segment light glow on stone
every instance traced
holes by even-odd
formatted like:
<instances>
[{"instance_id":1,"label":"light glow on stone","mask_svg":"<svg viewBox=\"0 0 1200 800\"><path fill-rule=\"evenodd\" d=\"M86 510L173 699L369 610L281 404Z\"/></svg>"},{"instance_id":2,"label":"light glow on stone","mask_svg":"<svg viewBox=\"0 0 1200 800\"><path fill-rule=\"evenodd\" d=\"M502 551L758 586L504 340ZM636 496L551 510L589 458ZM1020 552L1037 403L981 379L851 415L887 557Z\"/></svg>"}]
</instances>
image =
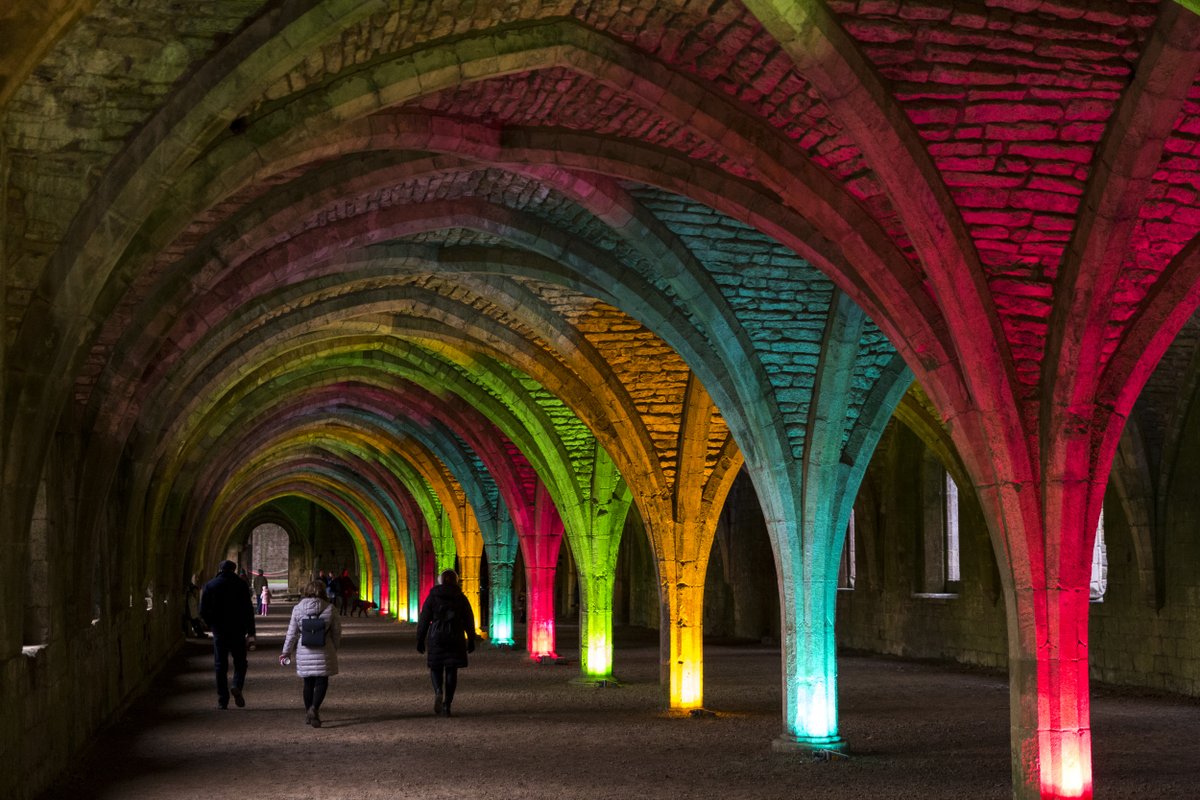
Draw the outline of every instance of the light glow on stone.
<instances>
[{"instance_id":1,"label":"light glow on stone","mask_svg":"<svg viewBox=\"0 0 1200 800\"><path fill-rule=\"evenodd\" d=\"M536 624L529 625L528 638L528 650L532 659L537 660L544 658L558 658L555 649L555 622L552 614L538 618Z\"/></svg>"},{"instance_id":2,"label":"light glow on stone","mask_svg":"<svg viewBox=\"0 0 1200 800\"><path fill-rule=\"evenodd\" d=\"M1092 798L1090 758L1090 735L1085 731L1043 731L1040 736L1039 748L1043 766L1041 791L1042 797L1057 800ZM1060 766L1057 770L1045 767L1056 763Z\"/></svg>"}]
</instances>

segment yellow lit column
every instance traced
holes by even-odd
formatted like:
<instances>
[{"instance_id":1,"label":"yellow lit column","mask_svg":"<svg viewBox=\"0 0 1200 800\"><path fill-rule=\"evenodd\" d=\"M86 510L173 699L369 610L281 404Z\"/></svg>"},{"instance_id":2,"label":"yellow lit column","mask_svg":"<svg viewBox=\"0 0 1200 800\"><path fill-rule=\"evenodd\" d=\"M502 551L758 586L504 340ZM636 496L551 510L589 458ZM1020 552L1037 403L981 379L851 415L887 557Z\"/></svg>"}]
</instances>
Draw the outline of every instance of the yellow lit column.
<instances>
[{"instance_id":1,"label":"yellow lit column","mask_svg":"<svg viewBox=\"0 0 1200 800\"><path fill-rule=\"evenodd\" d=\"M703 707L703 605L705 572L708 558L704 557L679 563L661 565L661 574L669 577L662 588L667 601L667 632L669 708L680 712Z\"/></svg>"}]
</instances>

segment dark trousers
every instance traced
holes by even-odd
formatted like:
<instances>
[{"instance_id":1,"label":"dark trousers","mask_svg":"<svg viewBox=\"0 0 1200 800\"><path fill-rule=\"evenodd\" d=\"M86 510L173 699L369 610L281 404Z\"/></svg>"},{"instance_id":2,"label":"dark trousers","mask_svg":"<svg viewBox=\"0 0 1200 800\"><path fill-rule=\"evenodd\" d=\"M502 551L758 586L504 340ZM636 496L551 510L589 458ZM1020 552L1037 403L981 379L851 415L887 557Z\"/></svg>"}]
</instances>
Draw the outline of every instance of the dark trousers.
<instances>
[{"instance_id":1,"label":"dark trousers","mask_svg":"<svg viewBox=\"0 0 1200 800\"><path fill-rule=\"evenodd\" d=\"M239 689L243 688L248 665L245 634L223 635L214 632L214 663L219 703L224 707L228 703L230 686ZM229 657L233 660L233 673L232 684L228 678Z\"/></svg>"},{"instance_id":2,"label":"dark trousers","mask_svg":"<svg viewBox=\"0 0 1200 800\"><path fill-rule=\"evenodd\" d=\"M452 666L430 667L431 680L436 694L443 696L443 702L445 706L449 706L453 700L457 683L457 666Z\"/></svg>"},{"instance_id":3,"label":"dark trousers","mask_svg":"<svg viewBox=\"0 0 1200 800\"><path fill-rule=\"evenodd\" d=\"M306 710L318 711L326 695L329 680L329 676L308 676L303 678L303 696Z\"/></svg>"}]
</instances>

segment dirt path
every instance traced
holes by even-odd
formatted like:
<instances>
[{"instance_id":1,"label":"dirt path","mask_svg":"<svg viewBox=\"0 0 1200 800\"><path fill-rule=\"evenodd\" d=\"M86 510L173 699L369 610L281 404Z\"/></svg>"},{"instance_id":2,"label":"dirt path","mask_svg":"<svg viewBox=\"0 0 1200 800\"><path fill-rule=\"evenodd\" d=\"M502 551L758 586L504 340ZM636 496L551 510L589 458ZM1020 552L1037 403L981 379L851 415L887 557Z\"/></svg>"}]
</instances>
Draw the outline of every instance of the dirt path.
<instances>
[{"instance_id":1,"label":"dirt path","mask_svg":"<svg viewBox=\"0 0 1200 800\"><path fill-rule=\"evenodd\" d=\"M770 742L781 732L779 650L751 645L706 648L706 704L720 713L712 719L675 719L661 712L656 633L618 631L616 664L622 687L600 689L570 684L577 666L534 666L520 652L484 648L462 672L454 719L435 718L424 659L415 653L413 628L379 619L356 619L348 623L341 653L342 674L332 679L321 730L305 725L298 677L276 663L289 608L280 605L260 624L259 649L252 654L244 709L217 710L209 645L195 640L165 669L148 697L133 708L45 798L322 800L326 798L496 798L762 798L1009 799L1008 684L998 677L879 659L847 657L840 661L842 729L853 758L825 764L771 751ZM1166 698L1102 695L1093 702L1098 798L1191 798L1200 794L1200 768L1191 747L1200 737L1200 705ZM570 629L563 631L562 653L574 655Z\"/></svg>"}]
</instances>

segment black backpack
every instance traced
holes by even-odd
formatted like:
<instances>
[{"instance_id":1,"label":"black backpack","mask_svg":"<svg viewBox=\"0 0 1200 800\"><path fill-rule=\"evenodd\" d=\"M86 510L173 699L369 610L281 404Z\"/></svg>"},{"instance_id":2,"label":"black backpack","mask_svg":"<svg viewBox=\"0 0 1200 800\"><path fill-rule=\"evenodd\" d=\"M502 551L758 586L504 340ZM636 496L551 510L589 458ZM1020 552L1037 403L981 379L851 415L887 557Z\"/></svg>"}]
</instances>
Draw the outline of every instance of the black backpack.
<instances>
[{"instance_id":1,"label":"black backpack","mask_svg":"<svg viewBox=\"0 0 1200 800\"><path fill-rule=\"evenodd\" d=\"M454 607L444 606L432 615L427 635L427 647L442 650L452 650L456 643L456 637L461 638L456 625L456 613Z\"/></svg>"},{"instance_id":2,"label":"black backpack","mask_svg":"<svg viewBox=\"0 0 1200 800\"><path fill-rule=\"evenodd\" d=\"M307 648L321 648L325 646L326 630L326 620L318 616L310 616L301 619L301 635L300 644Z\"/></svg>"}]
</instances>

